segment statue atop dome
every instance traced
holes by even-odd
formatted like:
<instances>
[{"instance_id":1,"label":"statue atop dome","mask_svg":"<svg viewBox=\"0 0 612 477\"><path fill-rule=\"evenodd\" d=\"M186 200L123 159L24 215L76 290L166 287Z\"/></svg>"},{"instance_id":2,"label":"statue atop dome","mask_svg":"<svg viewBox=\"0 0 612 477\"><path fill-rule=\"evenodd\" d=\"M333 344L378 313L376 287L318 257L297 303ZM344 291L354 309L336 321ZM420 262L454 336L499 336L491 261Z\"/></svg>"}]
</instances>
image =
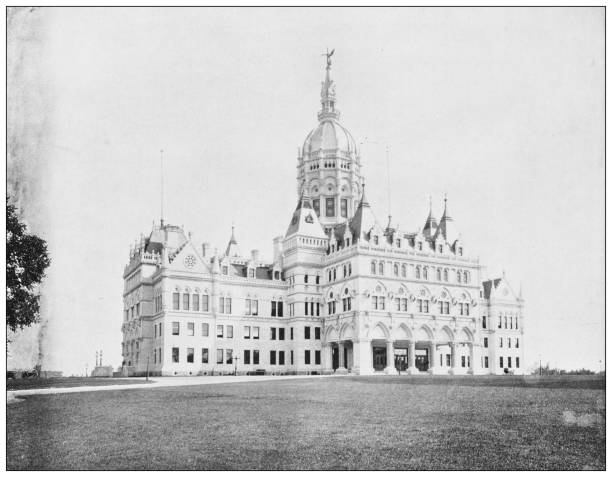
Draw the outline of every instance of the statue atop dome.
<instances>
[{"instance_id":1,"label":"statue atop dome","mask_svg":"<svg viewBox=\"0 0 612 477\"><path fill-rule=\"evenodd\" d=\"M331 56L334 54L335 50L336 49L332 49L331 53L330 51L329 53L329 49L326 50L328 51L320 56L326 56L327 65L327 69L329 69L331 66Z\"/></svg>"}]
</instances>

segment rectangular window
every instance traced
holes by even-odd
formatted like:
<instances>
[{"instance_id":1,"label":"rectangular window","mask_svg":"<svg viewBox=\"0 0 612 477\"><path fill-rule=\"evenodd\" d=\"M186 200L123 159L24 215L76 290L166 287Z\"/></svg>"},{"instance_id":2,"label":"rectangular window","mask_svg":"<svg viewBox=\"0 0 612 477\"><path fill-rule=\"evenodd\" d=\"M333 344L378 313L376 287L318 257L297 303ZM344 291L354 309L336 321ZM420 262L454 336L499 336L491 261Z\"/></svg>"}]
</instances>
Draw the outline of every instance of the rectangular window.
<instances>
[{"instance_id":1,"label":"rectangular window","mask_svg":"<svg viewBox=\"0 0 612 477\"><path fill-rule=\"evenodd\" d=\"M217 325L217 338L223 338L223 325Z\"/></svg>"},{"instance_id":2,"label":"rectangular window","mask_svg":"<svg viewBox=\"0 0 612 477\"><path fill-rule=\"evenodd\" d=\"M313 208L315 211L317 216L321 215L320 214L320 199L314 199L313 202Z\"/></svg>"},{"instance_id":3,"label":"rectangular window","mask_svg":"<svg viewBox=\"0 0 612 477\"><path fill-rule=\"evenodd\" d=\"M346 218L348 215L347 199L341 199L341 216Z\"/></svg>"},{"instance_id":4,"label":"rectangular window","mask_svg":"<svg viewBox=\"0 0 612 477\"><path fill-rule=\"evenodd\" d=\"M515 343L515 347L518 348L519 348L519 338L516 338Z\"/></svg>"},{"instance_id":5,"label":"rectangular window","mask_svg":"<svg viewBox=\"0 0 612 477\"><path fill-rule=\"evenodd\" d=\"M202 348L202 356L201 360L202 364L208 364L209 360L209 356L208 355L209 351L208 348Z\"/></svg>"},{"instance_id":6,"label":"rectangular window","mask_svg":"<svg viewBox=\"0 0 612 477\"><path fill-rule=\"evenodd\" d=\"M252 309L252 314L253 316L257 316L258 314L258 300L253 300L251 301Z\"/></svg>"},{"instance_id":7,"label":"rectangular window","mask_svg":"<svg viewBox=\"0 0 612 477\"><path fill-rule=\"evenodd\" d=\"M157 351L158 350L154 349L154 364L158 363L157 362Z\"/></svg>"},{"instance_id":8,"label":"rectangular window","mask_svg":"<svg viewBox=\"0 0 612 477\"><path fill-rule=\"evenodd\" d=\"M461 356L461 367L465 368L466 366L466 358L465 356Z\"/></svg>"},{"instance_id":9,"label":"rectangular window","mask_svg":"<svg viewBox=\"0 0 612 477\"><path fill-rule=\"evenodd\" d=\"M501 368L505 367L503 365L503 357L499 357L500 368Z\"/></svg>"},{"instance_id":10,"label":"rectangular window","mask_svg":"<svg viewBox=\"0 0 612 477\"><path fill-rule=\"evenodd\" d=\"M482 328L485 329L487 328L486 323L486 316L482 316Z\"/></svg>"},{"instance_id":11,"label":"rectangular window","mask_svg":"<svg viewBox=\"0 0 612 477\"><path fill-rule=\"evenodd\" d=\"M199 301L199 295L195 294L193 295L192 296L192 309L195 311L199 311L200 304Z\"/></svg>"},{"instance_id":12,"label":"rectangular window","mask_svg":"<svg viewBox=\"0 0 612 477\"><path fill-rule=\"evenodd\" d=\"M276 329L275 327L271 327L270 330L270 339L272 340L276 340Z\"/></svg>"},{"instance_id":13,"label":"rectangular window","mask_svg":"<svg viewBox=\"0 0 612 477\"><path fill-rule=\"evenodd\" d=\"M333 198L326 198L326 215L327 217L331 217L335 216L335 199Z\"/></svg>"},{"instance_id":14,"label":"rectangular window","mask_svg":"<svg viewBox=\"0 0 612 477\"><path fill-rule=\"evenodd\" d=\"M270 365L276 365L276 351L270 351Z\"/></svg>"},{"instance_id":15,"label":"rectangular window","mask_svg":"<svg viewBox=\"0 0 612 477\"><path fill-rule=\"evenodd\" d=\"M516 364L516 368L517 368L521 367L519 365L519 357L516 357L515 360Z\"/></svg>"},{"instance_id":16,"label":"rectangular window","mask_svg":"<svg viewBox=\"0 0 612 477\"><path fill-rule=\"evenodd\" d=\"M508 344L508 348L509 348L513 347L511 345L511 338L508 338L507 340Z\"/></svg>"},{"instance_id":17,"label":"rectangular window","mask_svg":"<svg viewBox=\"0 0 612 477\"><path fill-rule=\"evenodd\" d=\"M278 356L278 364L280 365L284 365L285 363L285 356L284 351L279 351Z\"/></svg>"},{"instance_id":18,"label":"rectangular window","mask_svg":"<svg viewBox=\"0 0 612 477\"><path fill-rule=\"evenodd\" d=\"M179 335L180 327L180 326L179 322L172 322L172 335Z\"/></svg>"},{"instance_id":19,"label":"rectangular window","mask_svg":"<svg viewBox=\"0 0 612 477\"><path fill-rule=\"evenodd\" d=\"M245 302L245 315L251 315L251 301L250 299L246 299Z\"/></svg>"},{"instance_id":20,"label":"rectangular window","mask_svg":"<svg viewBox=\"0 0 612 477\"><path fill-rule=\"evenodd\" d=\"M280 301L277 303L277 307L278 317L283 317L283 303L284 302Z\"/></svg>"},{"instance_id":21,"label":"rectangular window","mask_svg":"<svg viewBox=\"0 0 612 477\"><path fill-rule=\"evenodd\" d=\"M276 306L277 302L275 301L271 301L271 315L272 317L276 317Z\"/></svg>"},{"instance_id":22,"label":"rectangular window","mask_svg":"<svg viewBox=\"0 0 612 477\"><path fill-rule=\"evenodd\" d=\"M308 303L306 302L304 302L304 312L305 316L308 316Z\"/></svg>"},{"instance_id":23,"label":"rectangular window","mask_svg":"<svg viewBox=\"0 0 612 477\"><path fill-rule=\"evenodd\" d=\"M308 326L307 325L304 329L304 333L305 339L310 339L310 327Z\"/></svg>"},{"instance_id":24,"label":"rectangular window","mask_svg":"<svg viewBox=\"0 0 612 477\"><path fill-rule=\"evenodd\" d=\"M423 300L423 305L424 313L429 313L429 301L427 300Z\"/></svg>"},{"instance_id":25,"label":"rectangular window","mask_svg":"<svg viewBox=\"0 0 612 477\"><path fill-rule=\"evenodd\" d=\"M227 338L233 338L233 326L231 325L227 325Z\"/></svg>"},{"instance_id":26,"label":"rectangular window","mask_svg":"<svg viewBox=\"0 0 612 477\"><path fill-rule=\"evenodd\" d=\"M180 294L178 293L173 293L173 310L179 310L180 296Z\"/></svg>"},{"instance_id":27,"label":"rectangular window","mask_svg":"<svg viewBox=\"0 0 612 477\"><path fill-rule=\"evenodd\" d=\"M279 328L278 331L278 339L281 340L285 340L285 328Z\"/></svg>"},{"instance_id":28,"label":"rectangular window","mask_svg":"<svg viewBox=\"0 0 612 477\"><path fill-rule=\"evenodd\" d=\"M246 365L250 365L250 350L244 350L243 363Z\"/></svg>"},{"instance_id":29,"label":"rectangular window","mask_svg":"<svg viewBox=\"0 0 612 477\"><path fill-rule=\"evenodd\" d=\"M226 364L232 364L233 362L233 350L231 349L226 349Z\"/></svg>"},{"instance_id":30,"label":"rectangular window","mask_svg":"<svg viewBox=\"0 0 612 477\"><path fill-rule=\"evenodd\" d=\"M293 365L294 363L294 353L292 349L290 352L290 364Z\"/></svg>"},{"instance_id":31,"label":"rectangular window","mask_svg":"<svg viewBox=\"0 0 612 477\"><path fill-rule=\"evenodd\" d=\"M315 365L320 365L321 363L321 352L320 350L316 350L315 353Z\"/></svg>"},{"instance_id":32,"label":"rectangular window","mask_svg":"<svg viewBox=\"0 0 612 477\"><path fill-rule=\"evenodd\" d=\"M259 363L259 350L253 350L253 363L254 365L258 365Z\"/></svg>"},{"instance_id":33,"label":"rectangular window","mask_svg":"<svg viewBox=\"0 0 612 477\"><path fill-rule=\"evenodd\" d=\"M217 349L217 364L223 364L223 349Z\"/></svg>"},{"instance_id":34,"label":"rectangular window","mask_svg":"<svg viewBox=\"0 0 612 477\"><path fill-rule=\"evenodd\" d=\"M202 311L207 312L209 311L209 296L207 295L203 295L202 298Z\"/></svg>"},{"instance_id":35,"label":"rectangular window","mask_svg":"<svg viewBox=\"0 0 612 477\"><path fill-rule=\"evenodd\" d=\"M488 357L485 356L484 359L484 367L487 368L489 367L489 361Z\"/></svg>"},{"instance_id":36,"label":"rectangular window","mask_svg":"<svg viewBox=\"0 0 612 477\"><path fill-rule=\"evenodd\" d=\"M228 275L228 266L223 266L222 269L222 274L224 275Z\"/></svg>"},{"instance_id":37,"label":"rectangular window","mask_svg":"<svg viewBox=\"0 0 612 477\"><path fill-rule=\"evenodd\" d=\"M290 330L290 338L291 340L295 339L293 337L293 327L291 327Z\"/></svg>"},{"instance_id":38,"label":"rectangular window","mask_svg":"<svg viewBox=\"0 0 612 477\"><path fill-rule=\"evenodd\" d=\"M507 357L507 362L508 366L506 367L511 368L512 366L512 362L511 357Z\"/></svg>"},{"instance_id":39,"label":"rectangular window","mask_svg":"<svg viewBox=\"0 0 612 477\"><path fill-rule=\"evenodd\" d=\"M209 335L209 324L207 323L202 323L202 336L204 337L208 337Z\"/></svg>"},{"instance_id":40,"label":"rectangular window","mask_svg":"<svg viewBox=\"0 0 612 477\"><path fill-rule=\"evenodd\" d=\"M250 339L251 334L251 330L250 326L244 326L244 339Z\"/></svg>"},{"instance_id":41,"label":"rectangular window","mask_svg":"<svg viewBox=\"0 0 612 477\"><path fill-rule=\"evenodd\" d=\"M502 321L501 314L498 318L498 329L501 329L502 327Z\"/></svg>"},{"instance_id":42,"label":"rectangular window","mask_svg":"<svg viewBox=\"0 0 612 477\"><path fill-rule=\"evenodd\" d=\"M310 365L310 350L305 350L305 363L306 365Z\"/></svg>"},{"instance_id":43,"label":"rectangular window","mask_svg":"<svg viewBox=\"0 0 612 477\"><path fill-rule=\"evenodd\" d=\"M320 327L316 327L314 328L315 336L315 340L320 340L320 333L321 329Z\"/></svg>"},{"instance_id":44,"label":"rectangular window","mask_svg":"<svg viewBox=\"0 0 612 477\"><path fill-rule=\"evenodd\" d=\"M503 346L503 338L499 338L499 347L502 348Z\"/></svg>"},{"instance_id":45,"label":"rectangular window","mask_svg":"<svg viewBox=\"0 0 612 477\"><path fill-rule=\"evenodd\" d=\"M225 313L225 302L223 297L220 297L219 300L219 313Z\"/></svg>"},{"instance_id":46,"label":"rectangular window","mask_svg":"<svg viewBox=\"0 0 612 477\"><path fill-rule=\"evenodd\" d=\"M252 330L253 334L252 335L253 339L259 339L259 327L253 327Z\"/></svg>"},{"instance_id":47,"label":"rectangular window","mask_svg":"<svg viewBox=\"0 0 612 477\"><path fill-rule=\"evenodd\" d=\"M232 313L231 302L231 298L225 298L225 312L226 314L230 314Z\"/></svg>"},{"instance_id":48,"label":"rectangular window","mask_svg":"<svg viewBox=\"0 0 612 477\"><path fill-rule=\"evenodd\" d=\"M451 356L450 354L446 354L446 366L450 367L451 365Z\"/></svg>"},{"instance_id":49,"label":"rectangular window","mask_svg":"<svg viewBox=\"0 0 612 477\"><path fill-rule=\"evenodd\" d=\"M194 348L187 348L187 363L193 363L194 361Z\"/></svg>"},{"instance_id":50,"label":"rectangular window","mask_svg":"<svg viewBox=\"0 0 612 477\"><path fill-rule=\"evenodd\" d=\"M189 294L183 294L183 310L189 310Z\"/></svg>"},{"instance_id":51,"label":"rectangular window","mask_svg":"<svg viewBox=\"0 0 612 477\"><path fill-rule=\"evenodd\" d=\"M174 347L172 349L172 362L175 363L179 363L179 349L180 348Z\"/></svg>"},{"instance_id":52,"label":"rectangular window","mask_svg":"<svg viewBox=\"0 0 612 477\"><path fill-rule=\"evenodd\" d=\"M187 325L188 332L188 336L194 336L194 324L193 322L189 322Z\"/></svg>"},{"instance_id":53,"label":"rectangular window","mask_svg":"<svg viewBox=\"0 0 612 477\"><path fill-rule=\"evenodd\" d=\"M488 348L488 338L486 337L484 337L483 344L484 348Z\"/></svg>"}]
</instances>

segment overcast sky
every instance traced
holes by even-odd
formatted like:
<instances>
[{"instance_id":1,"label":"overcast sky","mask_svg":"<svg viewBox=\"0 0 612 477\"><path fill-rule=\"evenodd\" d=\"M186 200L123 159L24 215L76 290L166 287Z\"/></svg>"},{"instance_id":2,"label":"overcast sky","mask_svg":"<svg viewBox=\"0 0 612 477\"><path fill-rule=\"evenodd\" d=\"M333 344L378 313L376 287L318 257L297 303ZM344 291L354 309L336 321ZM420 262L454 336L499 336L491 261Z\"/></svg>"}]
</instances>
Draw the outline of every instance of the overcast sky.
<instances>
[{"instance_id":1,"label":"overcast sky","mask_svg":"<svg viewBox=\"0 0 612 477\"><path fill-rule=\"evenodd\" d=\"M390 151L391 214L402 229L415 230L425 223L430 193L439 219L444 191L448 193L450 209L467 247L486 267L483 278L500 276L503 269L517 292L521 284L525 301L525 356L528 366L539 359L564 368L598 367L604 355L604 10L593 8L542 8L246 9L66 8L11 11L8 37L9 185L33 231L48 240L51 258L43 299L45 368L80 374L95 363L95 349L103 347L107 364L120 365L123 275L131 244L160 217L159 150L165 149L166 221L192 231L197 242L207 241L220 250L225 247L235 221L237 239L244 254L255 248L271 259L273 237L284 233L295 205L297 148L316 124L325 47L335 48L332 73L336 82L341 121L361 144L370 203L382 223L389 210L385 145Z\"/></svg>"}]
</instances>

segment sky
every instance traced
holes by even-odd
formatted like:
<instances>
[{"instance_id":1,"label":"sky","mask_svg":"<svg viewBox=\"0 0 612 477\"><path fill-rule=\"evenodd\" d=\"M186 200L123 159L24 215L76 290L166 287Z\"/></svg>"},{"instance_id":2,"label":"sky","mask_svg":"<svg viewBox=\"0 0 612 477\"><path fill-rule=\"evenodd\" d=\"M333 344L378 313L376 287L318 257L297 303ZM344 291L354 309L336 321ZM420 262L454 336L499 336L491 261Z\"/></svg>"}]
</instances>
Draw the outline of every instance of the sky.
<instances>
[{"instance_id":1,"label":"sky","mask_svg":"<svg viewBox=\"0 0 612 477\"><path fill-rule=\"evenodd\" d=\"M160 218L160 149L164 150L165 220L193 232L193 241L224 250L234 225L243 254L257 248L263 257L272 258L272 238L285 232L296 201L297 150L316 123L327 48L334 48L332 75L336 82L340 120L361 146L369 200L380 222L390 213L401 229L416 230L424 224L431 194L437 218L442 214L443 194L467 249L484 264L482 279L506 275L515 291L522 290L525 301L525 359L529 366L539 361L568 369L584 367L598 369L604 357L604 14L602 8L75 8L19 8L8 13L8 187L31 231L47 240L52 262L41 290L43 324L17 336L9 354L9 365L27 365L41 338L44 368L78 375L94 365L96 349L103 349L105 364L121 365L122 278L131 245Z\"/></svg>"}]
</instances>

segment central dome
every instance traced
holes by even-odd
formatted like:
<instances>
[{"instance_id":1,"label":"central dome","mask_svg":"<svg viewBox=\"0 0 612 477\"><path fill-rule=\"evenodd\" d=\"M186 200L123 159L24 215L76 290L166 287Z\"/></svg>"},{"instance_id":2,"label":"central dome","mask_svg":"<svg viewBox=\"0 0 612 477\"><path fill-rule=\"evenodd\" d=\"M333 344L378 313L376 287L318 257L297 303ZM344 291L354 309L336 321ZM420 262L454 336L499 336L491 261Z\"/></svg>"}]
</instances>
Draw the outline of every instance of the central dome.
<instances>
[{"instance_id":1,"label":"central dome","mask_svg":"<svg viewBox=\"0 0 612 477\"><path fill-rule=\"evenodd\" d=\"M305 158L321 150L325 151L336 150L351 155L357 151L354 139L348 130L342 126L339 122L331 118L327 118L320 122L318 126L309 133L304 143L302 150L302 154Z\"/></svg>"}]
</instances>

